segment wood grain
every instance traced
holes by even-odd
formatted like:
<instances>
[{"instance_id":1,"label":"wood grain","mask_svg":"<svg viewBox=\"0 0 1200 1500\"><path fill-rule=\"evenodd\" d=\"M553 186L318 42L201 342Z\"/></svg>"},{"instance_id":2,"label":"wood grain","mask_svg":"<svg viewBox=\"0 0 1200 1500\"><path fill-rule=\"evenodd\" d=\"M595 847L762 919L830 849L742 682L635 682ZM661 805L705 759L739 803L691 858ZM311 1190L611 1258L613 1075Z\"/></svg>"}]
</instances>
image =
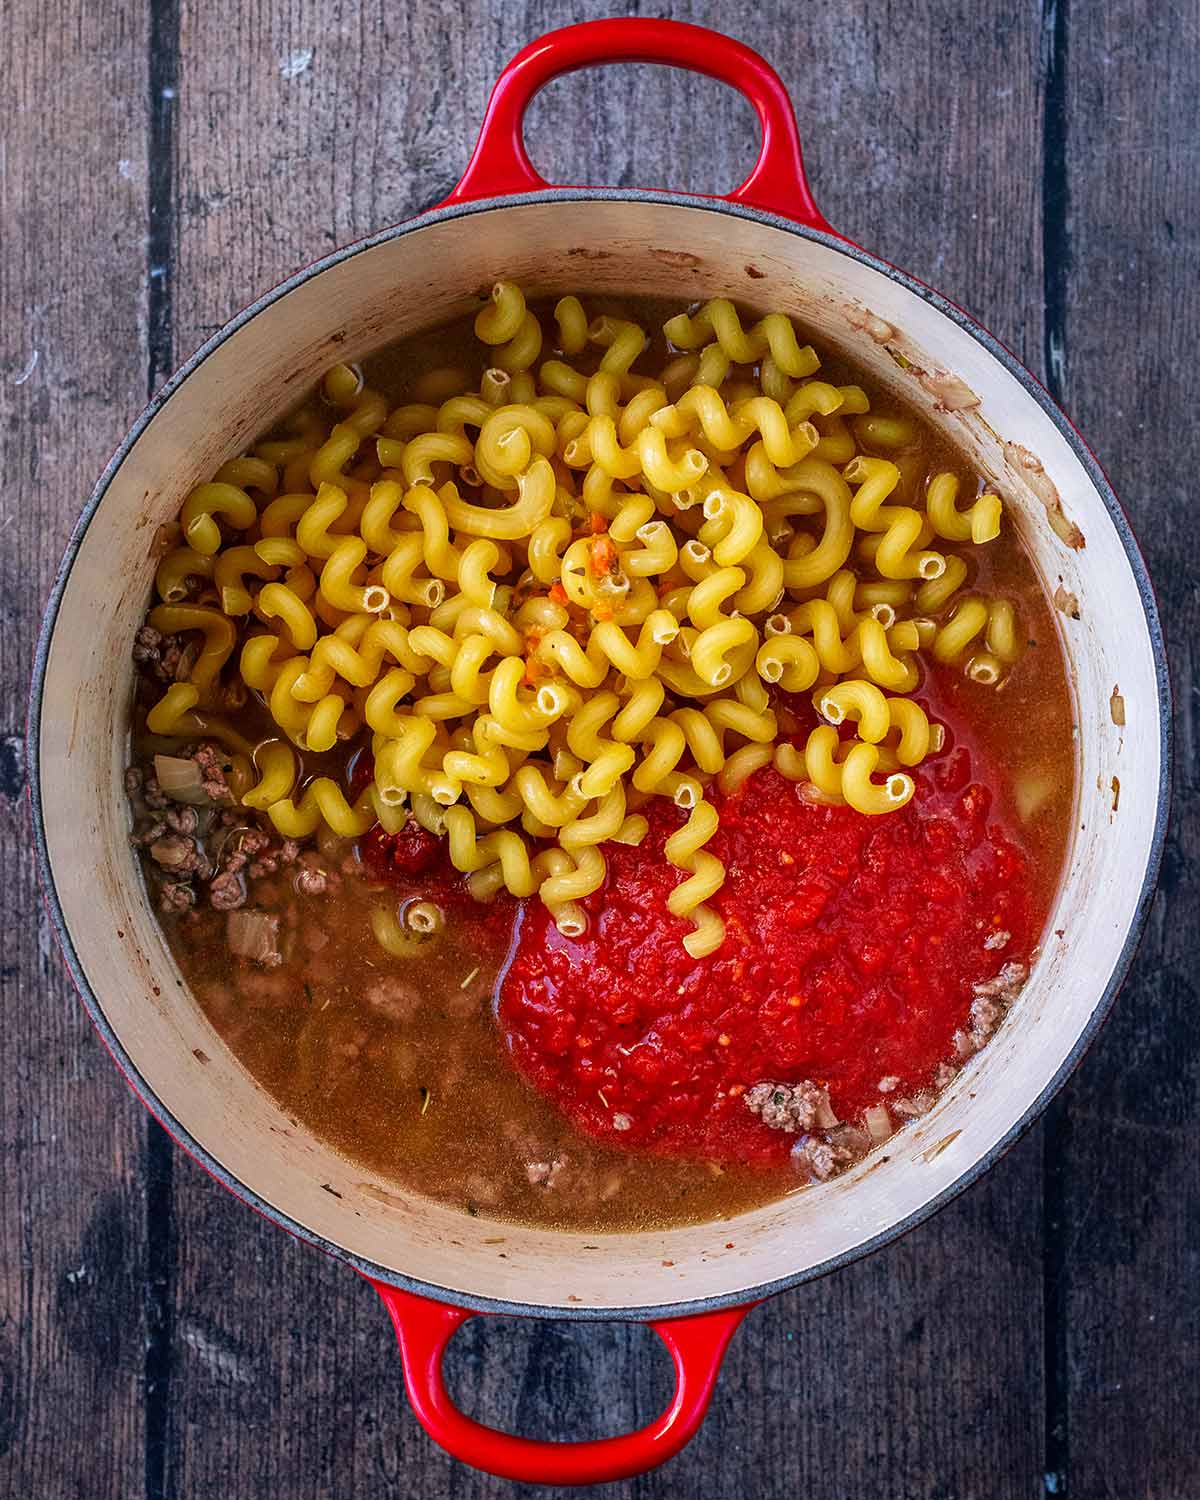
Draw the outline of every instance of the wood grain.
<instances>
[{"instance_id":1,"label":"wood grain","mask_svg":"<svg viewBox=\"0 0 1200 1500\"><path fill-rule=\"evenodd\" d=\"M4 433L4 483L0 503L0 919L4 934L0 971L0 1131L4 1211L0 1218L0 1490L9 1495L124 1497L142 1492L146 1212L141 1165L146 1118L115 1072L85 1017L54 949L28 850L23 741L28 669L45 594L71 527L96 475L146 398L146 222L145 41L142 9L25 6L6 22L0 81L6 116L0 146L0 426ZM98 1434L103 1434L104 1461L97 1463Z\"/></svg>"},{"instance_id":2,"label":"wood grain","mask_svg":"<svg viewBox=\"0 0 1200 1500\"><path fill-rule=\"evenodd\" d=\"M1061 1118L1062 1359L1068 1375L1065 1446L1073 1497L1096 1500L1115 1494L1175 1499L1199 1488L1196 1372L1200 1345L1200 1169L1193 1143L1200 1104L1200 1026L1197 1021L1196 935L1200 922L1196 861L1200 845L1200 748L1196 735L1196 567L1190 542L1192 474L1200 460L1200 433L1182 415L1200 399L1200 377L1188 353L1200 337L1199 160L1194 121L1178 108L1181 92L1200 67L1200 18L1181 9L1166 26L1146 28L1139 6L1122 1L1095 12L1072 12L1067 63L1065 258L1069 269L1062 319L1062 400L1096 447L1143 543L1164 610L1177 704L1175 807L1161 887L1134 974L1090 1059L1072 1083Z\"/></svg>"},{"instance_id":3,"label":"wood grain","mask_svg":"<svg viewBox=\"0 0 1200 1500\"><path fill-rule=\"evenodd\" d=\"M455 1464L430 1445L408 1411L388 1322L367 1284L248 1213L147 1126L84 1024L41 927L19 805L24 680L40 603L83 493L151 386L241 306L303 262L437 201L460 174L497 68L530 36L590 15L652 8L545 0L482 4L259 0L213 6L182 0L60 11L17 0L3 96L12 103L0 160L5 253L0 259L0 389L9 485L0 504L0 599L17 600L0 639L0 836L4 913L19 950L0 959L5 1008L0 1099L7 1212L0 1226L0 1496L486 1497L519 1491ZM670 6L672 16L729 29L774 61L794 96L816 199L837 227L955 298L1051 377L1123 490L1163 589L1181 697L1179 791L1164 888L1132 986L1064 1104L957 1203L883 1254L756 1309L732 1348L709 1421L694 1446L666 1469L601 1495L809 1497L813 1500L1028 1500L1043 1493L1181 1500L1200 1491L1195 1423L1197 1170L1188 1142L1197 1120L1197 1037L1191 955L1196 922L1195 592L1189 558L1194 393L1197 283L1196 25L1129 0L1076 9L917 7L863 0L801 9L776 0L736 13L712 1ZM752 111L729 89L658 68L614 68L555 82L530 111L529 150L549 179L722 191L744 176L757 148ZM670 1388L666 1360L640 1328L476 1319L449 1353L451 1389L471 1414L514 1430L563 1439L618 1431L654 1415Z\"/></svg>"}]
</instances>

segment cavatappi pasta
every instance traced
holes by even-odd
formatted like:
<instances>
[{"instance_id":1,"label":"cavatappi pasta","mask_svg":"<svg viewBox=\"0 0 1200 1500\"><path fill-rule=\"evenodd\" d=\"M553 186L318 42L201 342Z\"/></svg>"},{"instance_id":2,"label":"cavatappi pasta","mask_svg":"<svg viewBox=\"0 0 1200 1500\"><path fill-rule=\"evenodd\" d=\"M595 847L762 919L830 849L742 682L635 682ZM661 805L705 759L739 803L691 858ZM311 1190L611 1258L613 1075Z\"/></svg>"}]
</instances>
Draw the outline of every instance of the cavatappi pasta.
<instances>
[{"instance_id":1,"label":"cavatappi pasta","mask_svg":"<svg viewBox=\"0 0 1200 1500\"><path fill-rule=\"evenodd\" d=\"M747 323L728 300L715 299L664 324L671 353L658 370L638 369L650 339L634 320L589 314L578 297L562 297L544 327L515 283L498 282L474 324L491 362L478 381L451 367L426 373L395 408L349 365L330 370L319 396L274 435L194 489L181 506L177 543L159 562L152 627L195 634L195 660L148 714L152 734L216 737L245 762L243 801L288 838L401 829L410 816L447 837L451 858L476 894L539 895L565 933L579 932L581 902L605 881L604 842L638 843L647 829L639 810L652 797L669 797L689 815L664 852L688 877L672 891L669 910L692 921L686 951L700 957L722 945L722 920L709 903L725 872L706 846L718 824L707 785L727 793L768 762L824 799L876 816L904 806L915 793L910 771L942 743L916 698L924 659L957 668L978 684L999 684L1021 652L1021 631L1011 602L973 589L971 553L1000 535L1001 499L950 471L923 482L906 456L918 439L910 419L873 413L861 387L822 381L820 359L779 312ZM370 747L373 776L353 798L328 775L301 784L301 753L324 753L357 735ZM264 701L279 735L251 746L221 712L231 681ZM777 693L809 695L822 722L800 742L781 730ZM373 929L389 952L403 951L407 935L382 914Z\"/></svg>"}]
</instances>

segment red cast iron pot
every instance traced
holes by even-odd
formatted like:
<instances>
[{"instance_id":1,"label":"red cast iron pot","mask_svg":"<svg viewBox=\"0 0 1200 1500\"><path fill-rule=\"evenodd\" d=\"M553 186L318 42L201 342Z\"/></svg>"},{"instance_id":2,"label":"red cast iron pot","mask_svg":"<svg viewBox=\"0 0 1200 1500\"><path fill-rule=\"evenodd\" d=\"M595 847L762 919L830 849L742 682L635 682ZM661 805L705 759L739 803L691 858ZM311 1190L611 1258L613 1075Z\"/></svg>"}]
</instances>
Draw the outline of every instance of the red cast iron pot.
<instances>
[{"instance_id":1,"label":"red cast iron pot","mask_svg":"<svg viewBox=\"0 0 1200 1500\"><path fill-rule=\"evenodd\" d=\"M86 508L55 583L38 652L28 733L35 832L48 904L70 969L98 1029L130 1083L174 1138L238 1196L280 1224L352 1265L375 1283L396 1325L412 1404L431 1437L464 1461L513 1479L581 1484L633 1475L674 1455L699 1428L728 1339L754 1301L838 1267L897 1237L975 1179L1042 1109L1101 1024L1129 963L1153 888L1166 820L1169 706L1161 633L1145 569L1121 509L1094 458L1036 380L982 328L937 294L837 235L818 212L805 181L792 108L778 76L759 56L726 36L671 21L597 20L548 35L520 52L498 80L468 171L444 205L305 269L234 319L163 388L114 457ZM929 1114L848 1175L719 1225L594 1237L485 1223L422 1200L342 1159L288 1117L233 1060L192 999L152 914L129 846L121 784L132 681L129 645L151 594L153 537L191 488L270 425L328 366L470 311L478 289L504 274L536 294L638 292L688 301L722 293L793 313L819 341L844 351L877 384L914 401L999 486L1042 580L1076 595L1080 618L1062 622L1079 720L1079 811L1068 866L1046 942L1023 996L996 1037ZM521 123L531 97L556 74L611 61L664 63L705 73L744 92L762 124L761 156L747 180L727 198L547 186L525 155ZM598 1442L548 1445L484 1428L455 1409L441 1381L442 1352L457 1326L478 1311L648 1320L671 1350L679 1381L670 1407L643 1431ZM1119 814L1108 788L1120 778Z\"/></svg>"}]
</instances>

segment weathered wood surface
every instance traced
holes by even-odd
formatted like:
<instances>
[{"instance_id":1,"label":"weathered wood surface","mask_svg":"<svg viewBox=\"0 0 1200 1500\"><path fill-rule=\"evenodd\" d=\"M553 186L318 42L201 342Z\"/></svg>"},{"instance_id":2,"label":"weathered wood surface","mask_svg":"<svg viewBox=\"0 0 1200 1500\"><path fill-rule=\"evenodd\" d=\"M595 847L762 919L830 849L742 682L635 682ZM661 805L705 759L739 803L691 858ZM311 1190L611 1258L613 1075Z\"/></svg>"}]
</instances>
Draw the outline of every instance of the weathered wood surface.
<instances>
[{"instance_id":1,"label":"weathered wood surface","mask_svg":"<svg viewBox=\"0 0 1200 1500\"><path fill-rule=\"evenodd\" d=\"M16 1497L498 1497L516 1489L458 1467L429 1444L407 1410L389 1327L366 1284L248 1214L171 1147L128 1096L74 1003L41 921L21 804L23 693L40 603L83 495L147 392L211 330L296 265L437 200L461 171L495 71L526 38L606 8L565 2L346 6L334 0L261 0L250 6L169 0L56 8L15 0L1 64L8 107L0 150L0 391L6 482L0 505L5 630L0 635L0 834L5 928L0 1084L0 1495ZM1148 549L1174 645L1181 728L1175 830L1151 931L1116 1017L1048 1121L938 1218L870 1261L757 1309L734 1346L703 1435L673 1466L610 1494L976 1500L1069 1494L1084 1500L1186 1500L1200 1492L1198 1348L1197 1018L1191 960L1198 911L1192 478L1197 466L1198 138L1193 97L1200 46L1194 14L1120 0L1085 7L878 6L797 7L774 0L738 13L709 0L670 13L733 30L776 62L794 94L818 202L837 226L972 309L1052 384L1100 451ZM742 176L756 149L751 111L720 86L642 67L579 76L554 85L533 108L529 145L540 167L557 179L718 190ZM617 1431L657 1411L667 1391L666 1361L639 1328L474 1322L451 1351L452 1384L467 1409L503 1426L566 1438Z\"/></svg>"},{"instance_id":2,"label":"weathered wood surface","mask_svg":"<svg viewBox=\"0 0 1200 1500\"><path fill-rule=\"evenodd\" d=\"M41 606L67 536L97 474L146 399L146 45L139 14L110 5L56 19L51 7L28 5L14 28L5 14L6 45L0 53L0 198L0 425L4 479L0 502L0 999L0 1487L5 1493L119 1500L142 1493L146 1425L143 1377L149 1303L144 1112L119 1081L74 995L44 917L28 844L22 741L29 663Z\"/></svg>"}]
</instances>

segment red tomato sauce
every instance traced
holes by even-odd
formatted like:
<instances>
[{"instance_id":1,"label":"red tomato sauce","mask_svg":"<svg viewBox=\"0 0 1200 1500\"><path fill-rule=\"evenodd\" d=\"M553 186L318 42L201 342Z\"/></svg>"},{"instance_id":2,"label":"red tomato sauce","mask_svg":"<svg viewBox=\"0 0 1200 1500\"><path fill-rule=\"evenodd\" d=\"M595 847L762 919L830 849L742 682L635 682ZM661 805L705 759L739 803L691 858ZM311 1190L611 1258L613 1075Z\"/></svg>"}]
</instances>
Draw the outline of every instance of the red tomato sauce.
<instances>
[{"instance_id":1,"label":"red tomato sauce","mask_svg":"<svg viewBox=\"0 0 1200 1500\"><path fill-rule=\"evenodd\" d=\"M880 1080L895 1078L894 1098L930 1086L940 1063L956 1062L953 1034L967 1022L974 984L994 976L1005 961L1027 961L1042 925L1031 909L1027 854L987 787L1002 784L977 750L960 744L918 768L916 796L902 811L877 818L814 802L768 767L731 796L711 792L721 823L708 847L726 864L726 882L711 902L724 918L728 936L717 953L695 962L681 946L690 924L667 913L667 895L686 876L663 858L663 842L685 817L662 798L646 809L651 832L640 846L606 845L606 884L585 902L589 930L577 940L562 936L540 901L525 902L513 957L502 985L497 1013L513 1057L524 1076L582 1130L610 1145L713 1160L769 1163L784 1159L796 1137L766 1127L746 1107L741 1096L757 1082L813 1081L828 1088L832 1109L845 1121L880 1099ZM1003 947L984 948L985 938L1010 933Z\"/></svg>"},{"instance_id":2,"label":"red tomato sauce","mask_svg":"<svg viewBox=\"0 0 1200 1500\"><path fill-rule=\"evenodd\" d=\"M457 933L484 956L503 951L511 941L516 902L504 891L485 905L473 900L464 877L451 863L447 840L430 832L411 818L398 832L389 835L378 823L358 840L358 850L364 872L372 880L391 889L402 908L410 900L432 900L445 910ZM351 777L351 790L357 792L371 780L374 760L367 754L358 759Z\"/></svg>"}]
</instances>

